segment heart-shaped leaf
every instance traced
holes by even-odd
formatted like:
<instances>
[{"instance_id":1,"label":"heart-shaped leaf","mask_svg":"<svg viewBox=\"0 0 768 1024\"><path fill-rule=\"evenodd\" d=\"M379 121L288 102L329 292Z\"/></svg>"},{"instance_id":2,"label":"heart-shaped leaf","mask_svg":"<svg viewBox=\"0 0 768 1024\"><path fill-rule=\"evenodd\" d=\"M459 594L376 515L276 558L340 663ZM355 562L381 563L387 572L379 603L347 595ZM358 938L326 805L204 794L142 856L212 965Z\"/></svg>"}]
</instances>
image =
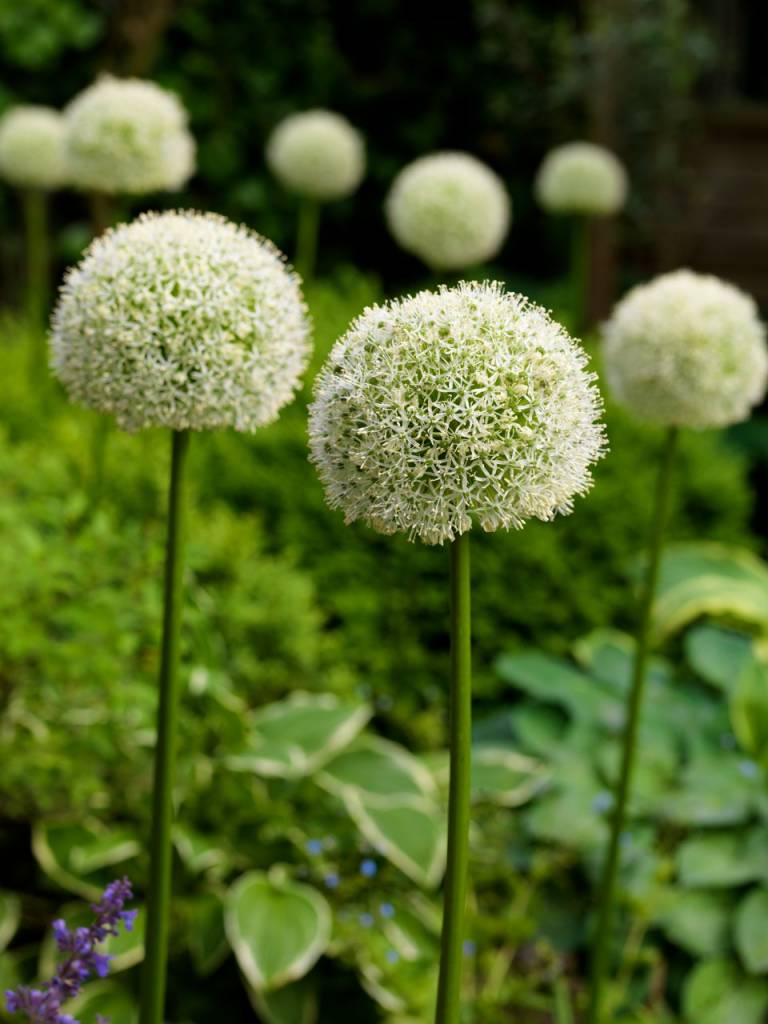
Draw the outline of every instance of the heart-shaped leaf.
<instances>
[{"instance_id":1,"label":"heart-shaped leaf","mask_svg":"<svg viewBox=\"0 0 768 1024\"><path fill-rule=\"evenodd\" d=\"M123 829L106 830L93 825L78 823L42 823L34 825L32 836L32 847L35 858L45 874L63 888L89 900L98 899L104 886L114 875L113 871L107 875L104 870L132 859L140 852L141 846L133 833Z\"/></svg>"},{"instance_id":2,"label":"heart-shaped leaf","mask_svg":"<svg viewBox=\"0 0 768 1024\"><path fill-rule=\"evenodd\" d=\"M371 709L364 705L343 703L332 694L312 694L297 692L284 700L265 707L251 717L249 742L247 748L229 757L226 762L232 770L249 771L267 777L298 778L311 774L351 743L370 718Z\"/></svg>"},{"instance_id":3,"label":"heart-shaped leaf","mask_svg":"<svg viewBox=\"0 0 768 1024\"><path fill-rule=\"evenodd\" d=\"M372 800L356 791L349 790L343 797L345 806L366 840L405 874L419 884L431 888L439 883L445 867L445 830L438 804L422 797L395 796L388 800L381 798Z\"/></svg>"},{"instance_id":4,"label":"heart-shaped leaf","mask_svg":"<svg viewBox=\"0 0 768 1024\"><path fill-rule=\"evenodd\" d=\"M331 935L331 911L325 899L312 887L252 871L236 881L227 894L225 921L227 935L240 967L250 986L257 992L275 989L301 978L307 973L326 949Z\"/></svg>"},{"instance_id":5,"label":"heart-shaped leaf","mask_svg":"<svg viewBox=\"0 0 768 1024\"><path fill-rule=\"evenodd\" d=\"M435 785L429 770L403 747L378 737L365 735L324 766L317 780L328 791L341 796L348 789L360 791L375 802L377 797L390 798L397 795L421 797L434 797Z\"/></svg>"}]
</instances>

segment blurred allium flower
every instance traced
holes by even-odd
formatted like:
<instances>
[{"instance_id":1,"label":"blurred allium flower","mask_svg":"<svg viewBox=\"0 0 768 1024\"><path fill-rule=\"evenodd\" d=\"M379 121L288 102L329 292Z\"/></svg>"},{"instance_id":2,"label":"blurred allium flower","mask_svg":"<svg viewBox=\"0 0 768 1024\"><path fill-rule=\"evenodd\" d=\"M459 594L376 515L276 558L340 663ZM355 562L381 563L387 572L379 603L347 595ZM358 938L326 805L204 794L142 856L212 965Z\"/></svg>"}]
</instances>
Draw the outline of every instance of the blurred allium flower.
<instances>
[{"instance_id":1,"label":"blurred allium flower","mask_svg":"<svg viewBox=\"0 0 768 1024\"><path fill-rule=\"evenodd\" d=\"M509 227L511 210L509 198L501 179L486 165L469 154L458 152L442 152L422 157L407 165L396 177L387 197L385 211L391 232L403 249L417 256L430 267L437 270L462 269L482 263L496 255L504 241Z\"/></svg>"},{"instance_id":2,"label":"blurred allium flower","mask_svg":"<svg viewBox=\"0 0 768 1024\"><path fill-rule=\"evenodd\" d=\"M587 142L573 142L556 148L548 153L538 170L535 182L535 193L540 204L551 212L590 215L606 215L616 213L623 207L626 200L628 185L626 172L620 160L610 151L600 146Z\"/></svg>"},{"instance_id":3,"label":"blurred allium flower","mask_svg":"<svg viewBox=\"0 0 768 1024\"><path fill-rule=\"evenodd\" d=\"M439 544L479 524L484 530L522 526L531 517L547 520L571 510L574 496L587 491L591 483L590 467L604 451L604 432L599 420L601 401L583 351L543 309L495 284L464 283L365 310L336 344L318 378L310 414L310 447L330 505L343 509L348 523L361 518L381 532L406 531L411 538Z\"/></svg>"},{"instance_id":4,"label":"blurred allium flower","mask_svg":"<svg viewBox=\"0 0 768 1024\"><path fill-rule=\"evenodd\" d=\"M68 272L53 316L52 367L73 400L100 411L114 414L120 427L130 431L158 425L176 430L230 427L246 432L271 421L296 390L309 353L309 327L297 279L271 243L217 215L186 212L147 214L96 239L79 265Z\"/></svg>"},{"instance_id":5,"label":"blurred allium flower","mask_svg":"<svg viewBox=\"0 0 768 1024\"><path fill-rule=\"evenodd\" d=\"M137 911L124 909L125 903L133 897L130 881L126 878L109 883L98 903L91 905L96 918L91 926L70 929L61 918L53 922L52 928L57 948L64 956L51 980L36 988L24 986L5 992L7 1012L24 1014L30 1024L78 1024L74 1017L62 1011L62 1005L76 997L85 981L94 976L105 977L109 969L110 956L97 951L97 945L108 938L119 934L121 925L128 931L132 930Z\"/></svg>"},{"instance_id":6,"label":"blurred allium flower","mask_svg":"<svg viewBox=\"0 0 768 1024\"><path fill-rule=\"evenodd\" d=\"M327 110L317 109L287 116L274 130L267 143L266 158L270 169L286 188L301 195L320 200L340 199L352 193L360 183L365 173L365 148L362 136L343 116Z\"/></svg>"},{"instance_id":7,"label":"blurred allium flower","mask_svg":"<svg viewBox=\"0 0 768 1024\"><path fill-rule=\"evenodd\" d=\"M53 189L63 185L67 177L67 166L64 141L64 123L61 115L54 109L42 106L21 106L10 109L0 120L0 176L14 186L25 188Z\"/></svg>"},{"instance_id":8,"label":"blurred allium flower","mask_svg":"<svg viewBox=\"0 0 768 1024\"><path fill-rule=\"evenodd\" d=\"M739 289L714 277L680 269L631 290L617 305L604 330L604 359L607 382L616 399L640 418L665 425L701 428L725 426L745 419L765 394L768 371L765 331L753 300Z\"/></svg>"},{"instance_id":9,"label":"blurred allium flower","mask_svg":"<svg viewBox=\"0 0 768 1024\"><path fill-rule=\"evenodd\" d=\"M193 173L195 164L195 144L187 128L187 114L176 96L150 81L103 76L73 99L65 110L67 152L72 183L79 188L113 194L118 193L140 194L161 190L175 190L181 188Z\"/></svg>"}]
</instances>

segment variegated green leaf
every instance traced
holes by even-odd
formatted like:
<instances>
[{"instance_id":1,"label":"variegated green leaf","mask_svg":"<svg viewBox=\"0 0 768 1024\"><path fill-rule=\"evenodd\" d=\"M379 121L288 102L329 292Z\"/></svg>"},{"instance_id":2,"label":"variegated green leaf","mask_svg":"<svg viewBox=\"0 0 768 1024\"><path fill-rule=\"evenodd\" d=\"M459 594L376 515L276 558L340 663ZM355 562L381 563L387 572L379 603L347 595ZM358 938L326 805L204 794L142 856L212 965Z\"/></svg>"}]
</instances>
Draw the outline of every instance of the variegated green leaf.
<instances>
[{"instance_id":1,"label":"variegated green leaf","mask_svg":"<svg viewBox=\"0 0 768 1024\"><path fill-rule=\"evenodd\" d=\"M4 950L10 942L17 930L20 918L21 904L18 896L10 892L0 891L0 951Z\"/></svg>"},{"instance_id":2,"label":"variegated green leaf","mask_svg":"<svg viewBox=\"0 0 768 1024\"><path fill-rule=\"evenodd\" d=\"M353 744L327 764L319 774L317 780L325 789L337 795L343 795L346 790L357 790L374 802L379 798L387 799L399 795L429 798L435 796L435 785L429 770L403 747L375 736L365 735L358 738Z\"/></svg>"},{"instance_id":3,"label":"variegated green leaf","mask_svg":"<svg viewBox=\"0 0 768 1024\"><path fill-rule=\"evenodd\" d=\"M134 835L127 830L117 829L106 830L93 825L77 823L49 823L39 822L34 826L32 836L32 849L38 863L47 876L63 888L89 900L97 899L103 889L104 879L109 880L104 872L135 857L142 848Z\"/></svg>"}]
</instances>

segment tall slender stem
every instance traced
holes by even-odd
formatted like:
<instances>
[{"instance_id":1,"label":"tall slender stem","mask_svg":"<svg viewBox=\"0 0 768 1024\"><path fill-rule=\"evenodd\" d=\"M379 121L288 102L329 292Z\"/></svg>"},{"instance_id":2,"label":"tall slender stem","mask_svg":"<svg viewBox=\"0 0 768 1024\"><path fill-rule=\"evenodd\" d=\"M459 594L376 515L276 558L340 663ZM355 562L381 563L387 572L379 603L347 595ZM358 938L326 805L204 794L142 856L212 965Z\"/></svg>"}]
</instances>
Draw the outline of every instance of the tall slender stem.
<instances>
[{"instance_id":1,"label":"tall slender stem","mask_svg":"<svg viewBox=\"0 0 768 1024\"><path fill-rule=\"evenodd\" d=\"M461 1012L461 985L463 969L463 945L469 850L471 763L471 634L469 533L464 533L451 543L451 681L450 704L450 769L447 864L445 883L440 968L435 1024L459 1024Z\"/></svg>"},{"instance_id":2,"label":"tall slender stem","mask_svg":"<svg viewBox=\"0 0 768 1024\"><path fill-rule=\"evenodd\" d=\"M189 433L173 431L172 441L164 589L164 606L154 773L150 854L150 875L147 911L146 950L142 976L140 1024L163 1024L172 872L173 783L180 690L178 672L182 590L184 532L184 479L189 440Z\"/></svg>"},{"instance_id":3,"label":"tall slender stem","mask_svg":"<svg viewBox=\"0 0 768 1024\"><path fill-rule=\"evenodd\" d=\"M317 200L310 198L303 198L299 206L297 236L296 257L296 269L304 281L310 281L314 275L316 261L320 211L320 205Z\"/></svg>"},{"instance_id":4,"label":"tall slender stem","mask_svg":"<svg viewBox=\"0 0 768 1024\"><path fill-rule=\"evenodd\" d=\"M22 196L25 231L26 257L26 313L30 327L39 331L43 324L48 295L49 254L47 220L47 195L42 189L24 189Z\"/></svg>"},{"instance_id":5,"label":"tall slender stem","mask_svg":"<svg viewBox=\"0 0 768 1024\"><path fill-rule=\"evenodd\" d=\"M667 430L657 481L648 547L648 561L640 597L635 656L624 731L620 771L611 823L610 837L600 887L600 905L593 947L590 994L587 1024L602 1024L603 991L610 950L611 934L614 915L621 837L625 827L637 746L638 731L650 649L651 613L657 585L660 559L669 511L675 451L677 446L678 430L673 426Z\"/></svg>"}]
</instances>

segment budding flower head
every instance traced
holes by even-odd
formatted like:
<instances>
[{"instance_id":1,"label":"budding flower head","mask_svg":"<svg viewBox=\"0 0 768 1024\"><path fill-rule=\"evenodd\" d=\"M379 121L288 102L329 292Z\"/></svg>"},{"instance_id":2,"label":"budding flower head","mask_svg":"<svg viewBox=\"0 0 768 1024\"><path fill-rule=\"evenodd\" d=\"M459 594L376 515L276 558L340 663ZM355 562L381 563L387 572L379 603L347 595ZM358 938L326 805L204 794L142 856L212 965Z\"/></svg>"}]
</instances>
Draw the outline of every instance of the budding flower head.
<instances>
[{"instance_id":1,"label":"budding flower head","mask_svg":"<svg viewBox=\"0 0 768 1024\"><path fill-rule=\"evenodd\" d=\"M287 116L274 130L267 143L266 157L269 167L285 188L301 195L321 200L339 199L351 194L359 185L365 173L365 148L362 135L342 116L329 110L316 109Z\"/></svg>"},{"instance_id":2,"label":"budding flower head","mask_svg":"<svg viewBox=\"0 0 768 1024\"><path fill-rule=\"evenodd\" d=\"M135 79L119 79L104 75L74 98L64 111L67 130L67 151L73 184L79 188L109 193L143 194L163 190L176 190L182 187L193 173L195 162L195 144L187 128L187 114L176 96L152 82Z\"/></svg>"},{"instance_id":3,"label":"budding flower head","mask_svg":"<svg viewBox=\"0 0 768 1024\"><path fill-rule=\"evenodd\" d=\"M51 366L73 401L115 416L119 426L129 431L158 426L177 430L228 427L247 432L273 420L295 392L309 355L308 324L298 281L271 243L217 215L188 212L147 214L94 240L79 265L67 272L53 317Z\"/></svg>"},{"instance_id":4,"label":"budding flower head","mask_svg":"<svg viewBox=\"0 0 768 1024\"><path fill-rule=\"evenodd\" d=\"M54 189L64 184L67 174L63 119L56 110L42 106L18 106L8 111L0 120L0 176L14 186L25 188Z\"/></svg>"},{"instance_id":5,"label":"budding flower head","mask_svg":"<svg viewBox=\"0 0 768 1024\"><path fill-rule=\"evenodd\" d=\"M713 276L681 270L663 275L630 291L617 305L604 329L604 362L607 381L613 396L639 418L665 425L700 428L725 426L746 419L765 394L768 371L765 330L759 319L755 303L746 293Z\"/></svg>"},{"instance_id":6,"label":"budding flower head","mask_svg":"<svg viewBox=\"0 0 768 1024\"><path fill-rule=\"evenodd\" d=\"M401 247L419 258L430 267L437 270L464 269L487 261L498 253L508 232L511 215L510 200L501 179L486 165L471 155L463 152L442 152L420 158L405 167L395 179L387 197L385 210L390 230Z\"/></svg>"},{"instance_id":7,"label":"budding flower head","mask_svg":"<svg viewBox=\"0 0 768 1024\"><path fill-rule=\"evenodd\" d=\"M625 204L628 188L627 175L623 165L613 153L603 147L587 142L573 142L553 149L547 154L538 171L535 182L535 193L541 206L553 213L562 213L592 215L608 215L618 212Z\"/></svg>"},{"instance_id":8,"label":"budding flower head","mask_svg":"<svg viewBox=\"0 0 768 1024\"><path fill-rule=\"evenodd\" d=\"M479 524L486 531L522 526L529 517L546 520L571 511L574 496L586 492L591 484L590 468L605 448L600 397L583 351L545 311L522 296L505 292L500 284L484 282L425 292L364 311L335 345L315 384L315 398L310 410L310 448L330 505L344 511L347 523L361 518L381 533L404 532L427 543L443 543Z\"/></svg>"}]
</instances>

